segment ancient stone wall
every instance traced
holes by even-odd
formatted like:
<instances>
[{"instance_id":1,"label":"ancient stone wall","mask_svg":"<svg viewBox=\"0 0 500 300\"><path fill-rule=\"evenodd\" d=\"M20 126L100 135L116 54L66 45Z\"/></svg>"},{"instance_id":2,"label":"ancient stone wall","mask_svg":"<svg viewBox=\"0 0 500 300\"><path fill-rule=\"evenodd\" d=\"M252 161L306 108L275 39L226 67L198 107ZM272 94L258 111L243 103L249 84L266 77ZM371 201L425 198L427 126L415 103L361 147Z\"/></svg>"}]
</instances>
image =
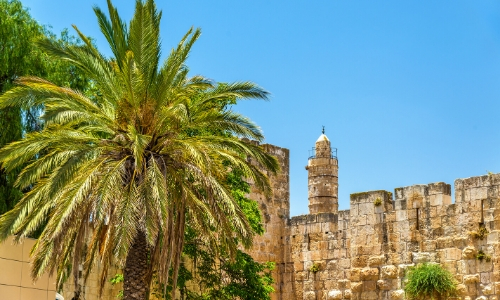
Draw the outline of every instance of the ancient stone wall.
<instances>
[{"instance_id":1,"label":"ancient stone wall","mask_svg":"<svg viewBox=\"0 0 500 300\"><path fill-rule=\"evenodd\" d=\"M289 151L290 150L272 145L265 144L261 146L269 153L275 156L278 160L281 170L277 175L268 174L270 179L273 191L272 196L267 196L263 194L251 185L251 191L249 198L258 201L263 218L265 233L261 236L255 236L253 248L248 252L256 261L265 262L271 261L276 263L276 267L273 273L275 284L275 292L272 299L290 299L293 288L287 283L292 280L286 276L290 276L293 272L290 265L287 266L286 262L290 262L289 244L289 230L287 224L289 217L290 206L289 197ZM286 271L288 267L289 272Z\"/></svg>"},{"instance_id":2,"label":"ancient stone wall","mask_svg":"<svg viewBox=\"0 0 500 300\"><path fill-rule=\"evenodd\" d=\"M252 189L251 197L259 202L265 219L266 234L256 239L255 246L251 253L258 261L275 261L278 265L275 273L276 289L273 299L321 300L336 299L404 299L405 274L409 267L422 262L438 263L454 274L457 281L459 294L455 299L500 299L500 173L455 180L455 200L452 204L450 185L443 182L396 188L393 193L386 191L374 191L352 194L349 210L313 213L288 219L289 209L288 178L288 150L274 146L264 145L269 152L277 156L284 172L270 178L276 193L269 199ZM487 233L482 238L481 232Z\"/></svg>"},{"instance_id":3,"label":"ancient stone wall","mask_svg":"<svg viewBox=\"0 0 500 300\"><path fill-rule=\"evenodd\" d=\"M457 281L459 294L455 299L500 299L500 174L455 180L455 203L451 204L451 186L444 183L437 183L396 188L394 194L386 191L373 191L351 195L350 209L337 213L322 213L292 217L289 224L291 260L287 263L294 268L285 273L291 280L286 289L293 289L293 296L285 299L305 299L309 300L338 299L404 299L405 272L410 267L422 262L438 263L454 274ZM486 234L481 238L481 230Z\"/></svg>"},{"instance_id":4,"label":"ancient stone wall","mask_svg":"<svg viewBox=\"0 0 500 300\"><path fill-rule=\"evenodd\" d=\"M313 214L295 217L291 218L291 238L292 242L291 249L295 270L295 280L294 284L295 288L294 299L323 299L328 290L345 288L346 271L350 268L348 248L349 242L346 228L343 224L348 224L348 216L344 210L337 214L329 213Z\"/></svg>"}]
</instances>

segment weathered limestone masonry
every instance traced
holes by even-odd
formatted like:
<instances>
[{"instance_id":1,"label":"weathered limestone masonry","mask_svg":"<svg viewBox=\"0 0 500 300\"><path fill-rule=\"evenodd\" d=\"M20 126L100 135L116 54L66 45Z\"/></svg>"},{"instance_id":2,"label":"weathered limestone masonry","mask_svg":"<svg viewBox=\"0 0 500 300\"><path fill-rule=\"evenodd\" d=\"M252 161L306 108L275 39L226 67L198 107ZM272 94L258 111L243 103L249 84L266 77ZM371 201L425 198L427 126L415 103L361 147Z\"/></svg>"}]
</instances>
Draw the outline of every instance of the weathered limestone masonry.
<instances>
[{"instance_id":1,"label":"weathered limestone masonry","mask_svg":"<svg viewBox=\"0 0 500 300\"><path fill-rule=\"evenodd\" d=\"M287 268L290 274L293 270L290 257L289 244L289 230L287 224L289 217L290 204L289 199L289 150L271 145L266 144L261 146L269 153L275 156L278 160L281 169L280 173L274 176L269 176L272 185L273 193L271 197L267 197L251 186L250 198L258 201L262 212L265 230L264 235L255 237L253 249L249 253L256 260L262 262L272 261L276 263L276 267L273 274L276 284L273 299L291 299L293 290L289 286L285 286L282 282L289 282L285 280ZM287 266L285 262L289 263Z\"/></svg>"},{"instance_id":2,"label":"weathered limestone masonry","mask_svg":"<svg viewBox=\"0 0 500 300\"><path fill-rule=\"evenodd\" d=\"M451 186L443 182L396 188L393 194L387 191L374 191L352 194L350 198L350 209L338 211L337 159L325 147L321 158L318 146L331 146L325 135L318 140L316 155L309 160L309 202L310 214L289 218L288 165L288 150L270 145L264 145L268 151L278 157L283 171L280 175L271 178L275 193L272 198L266 198L253 190L251 197L259 201L263 212L267 231L265 235L257 238L252 254L258 261L275 261L277 265L275 277L276 283L274 299L318 300L341 299L404 299L404 278L407 268L420 262L432 262L439 263L454 274L458 284L459 295L456 299L470 300L475 299L500 299L500 173L455 180L455 202L451 202Z\"/></svg>"}]
</instances>

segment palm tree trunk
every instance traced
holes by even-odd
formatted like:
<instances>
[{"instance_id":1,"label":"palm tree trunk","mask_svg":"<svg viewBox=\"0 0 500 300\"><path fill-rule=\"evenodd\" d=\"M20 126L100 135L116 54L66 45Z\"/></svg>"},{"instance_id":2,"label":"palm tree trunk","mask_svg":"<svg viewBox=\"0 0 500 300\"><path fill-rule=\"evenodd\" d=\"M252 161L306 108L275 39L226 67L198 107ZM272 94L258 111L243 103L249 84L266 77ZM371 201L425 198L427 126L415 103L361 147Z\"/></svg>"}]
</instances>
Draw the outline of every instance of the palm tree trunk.
<instances>
[{"instance_id":1,"label":"palm tree trunk","mask_svg":"<svg viewBox=\"0 0 500 300\"><path fill-rule=\"evenodd\" d=\"M135 238L133 244L132 244L126 259L124 274L123 299L126 300L147 300L149 295L150 285L149 281L147 280L148 276L148 248L144 232L140 231Z\"/></svg>"}]
</instances>

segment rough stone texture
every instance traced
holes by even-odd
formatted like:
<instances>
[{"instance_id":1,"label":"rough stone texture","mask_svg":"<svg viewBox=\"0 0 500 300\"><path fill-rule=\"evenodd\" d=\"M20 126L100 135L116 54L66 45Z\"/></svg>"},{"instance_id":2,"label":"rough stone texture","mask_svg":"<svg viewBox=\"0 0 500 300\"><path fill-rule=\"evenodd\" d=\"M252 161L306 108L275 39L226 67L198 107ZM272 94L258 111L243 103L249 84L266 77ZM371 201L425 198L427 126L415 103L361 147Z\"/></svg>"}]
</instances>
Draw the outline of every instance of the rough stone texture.
<instances>
[{"instance_id":1,"label":"rough stone texture","mask_svg":"<svg viewBox=\"0 0 500 300\"><path fill-rule=\"evenodd\" d=\"M338 300L343 298L343 294L342 291L338 290L333 290L329 292L328 293L327 300Z\"/></svg>"},{"instance_id":2,"label":"rough stone texture","mask_svg":"<svg viewBox=\"0 0 500 300\"><path fill-rule=\"evenodd\" d=\"M407 268L421 262L437 262L453 273L458 283L459 294L455 299L500 299L500 174L494 174L455 180L455 203L451 202L451 186L443 182L397 188L392 193L385 191L374 191L352 194L350 198L350 209L337 211L337 159L318 157L318 149L315 157L324 161L308 161L310 214L298 216L272 223L277 234L269 234L266 243L253 252L255 257L263 258L262 253L275 258L279 265L274 299L404 299L404 278ZM274 208L264 201L265 206L264 215L284 208L288 217L288 204L277 201L278 206ZM475 238L473 233L479 231L481 225L490 233L482 239ZM317 191L320 186L328 187L325 197L320 202ZM491 257L490 261L475 259L480 250ZM288 194L279 189L278 194L287 196L274 198L288 200ZM288 183L288 174L276 179ZM283 153L283 149L269 146L272 151ZM310 191L316 186L316 194ZM329 172L334 169L335 177ZM313 273L313 266L319 270ZM327 148L323 153L330 153Z\"/></svg>"},{"instance_id":3,"label":"rough stone texture","mask_svg":"<svg viewBox=\"0 0 500 300\"><path fill-rule=\"evenodd\" d=\"M275 156L278 160L281 170L280 174L274 175L268 174L273 190L273 194L269 197L263 194L252 185L249 197L259 202L264 224L265 232L262 236L255 236L254 241L253 248L248 252L256 261L263 262L271 261L276 263L276 267L273 273L275 284L275 292L272 296L272 300L279 299L296 299L292 285L293 279L296 275L294 270L301 270L295 267L290 253L290 229L288 225L289 219L290 204L289 197L289 150L284 148L266 144L261 146L269 153Z\"/></svg>"}]
</instances>

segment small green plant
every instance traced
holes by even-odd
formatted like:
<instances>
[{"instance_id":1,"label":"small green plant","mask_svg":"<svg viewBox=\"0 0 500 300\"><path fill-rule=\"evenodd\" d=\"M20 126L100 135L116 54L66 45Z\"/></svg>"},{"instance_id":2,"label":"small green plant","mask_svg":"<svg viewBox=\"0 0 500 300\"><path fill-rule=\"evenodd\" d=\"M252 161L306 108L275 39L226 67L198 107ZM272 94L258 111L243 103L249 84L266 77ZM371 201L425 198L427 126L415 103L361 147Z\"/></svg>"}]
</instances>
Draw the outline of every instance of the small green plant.
<instances>
[{"instance_id":1,"label":"small green plant","mask_svg":"<svg viewBox=\"0 0 500 300\"><path fill-rule=\"evenodd\" d=\"M379 197L377 197L374 201L374 205L377 206L383 205L382 204L382 199Z\"/></svg>"},{"instance_id":2,"label":"small green plant","mask_svg":"<svg viewBox=\"0 0 500 300\"><path fill-rule=\"evenodd\" d=\"M486 262L490 262L491 260L491 256L487 254L482 250L479 250L477 254L476 255L476 259L482 262L484 259Z\"/></svg>"},{"instance_id":3,"label":"small green plant","mask_svg":"<svg viewBox=\"0 0 500 300\"><path fill-rule=\"evenodd\" d=\"M314 263L309 269L309 271L313 273L318 273L316 272L320 271L320 265L316 263Z\"/></svg>"},{"instance_id":4,"label":"small green plant","mask_svg":"<svg viewBox=\"0 0 500 300\"><path fill-rule=\"evenodd\" d=\"M489 231L483 226L485 225L480 225L479 230L477 231L470 232L470 234L473 238L477 239L482 240L489 234Z\"/></svg>"},{"instance_id":5,"label":"small green plant","mask_svg":"<svg viewBox=\"0 0 500 300\"><path fill-rule=\"evenodd\" d=\"M109 280L111 284L111 285L115 285L123 282L124 281L124 277L123 274L116 274ZM119 299L123 298L123 290L120 290L117 295L116 298L120 298Z\"/></svg>"},{"instance_id":6,"label":"small green plant","mask_svg":"<svg viewBox=\"0 0 500 300\"><path fill-rule=\"evenodd\" d=\"M445 299L446 297L453 296L456 292L456 283L451 273L443 268L439 264L431 263L422 263L424 264L419 264L414 267L409 268L406 275L406 283L404 290L408 299Z\"/></svg>"}]
</instances>

